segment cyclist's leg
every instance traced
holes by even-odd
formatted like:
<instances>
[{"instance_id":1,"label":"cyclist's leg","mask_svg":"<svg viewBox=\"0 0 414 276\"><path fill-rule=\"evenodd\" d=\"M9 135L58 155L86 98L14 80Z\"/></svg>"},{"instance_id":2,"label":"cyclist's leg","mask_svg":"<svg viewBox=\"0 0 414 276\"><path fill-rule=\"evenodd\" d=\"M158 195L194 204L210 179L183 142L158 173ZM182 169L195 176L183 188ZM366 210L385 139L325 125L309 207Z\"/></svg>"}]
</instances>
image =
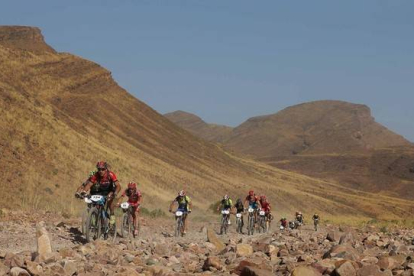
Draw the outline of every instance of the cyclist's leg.
<instances>
[{"instance_id":1,"label":"cyclist's leg","mask_svg":"<svg viewBox=\"0 0 414 276\"><path fill-rule=\"evenodd\" d=\"M185 212L183 215L183 233L186 233L187 231L188 222L187 221L187 215L189 215Z\"/></svg>"},{"instance_id":2,"label":"cyclist's leg","mask_svg":"<svg viewBox=\"0 0 414 276\"><path fill-rule=\"evenodd\" d=\"M111 198L107 201L107 202L110 212L110 223L111 225L115 224L116 219L115 216L115 202L113 197Z\"/></svg>"},{"instance_id":3,"label":"cyclist's leg","mask_svg":"<svg viewBox=\"0 0 414 276\"><path fill-rule=\"evenodd\" d=\"M131 215L133 220L133 224L134 230L137 229L137 208L138 210L137 206L132 206Z\"/></svg>"}]
</instances>

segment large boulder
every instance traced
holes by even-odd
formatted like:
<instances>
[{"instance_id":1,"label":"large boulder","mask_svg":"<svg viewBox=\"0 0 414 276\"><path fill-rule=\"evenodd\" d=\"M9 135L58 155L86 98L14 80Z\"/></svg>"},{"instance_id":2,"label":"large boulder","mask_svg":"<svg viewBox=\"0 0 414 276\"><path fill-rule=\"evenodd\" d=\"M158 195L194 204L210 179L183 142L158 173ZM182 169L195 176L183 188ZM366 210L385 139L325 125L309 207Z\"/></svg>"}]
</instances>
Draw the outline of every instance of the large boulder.
<instances>
[{"instance_id":1,"label":"large boulder","mask_svg":"<svg viewBox=\"0 0 414 276\"><path fill-rule=\"evenodd\" d=\"M27 269L30 274L35 276L43 274L43 270L42 266L38 263L29 261L26 262Z\"/></svg>"},{"instance_id":2,"label":"large boulder","mask_svg":"<svg viewBox=\"0 0 414 276\"><path fill-rule=\"evenodd\" d=\"M272 272L272 271L262 269L255 267L245 266L247 267L244 267L240 274L240 276L270 276L274 275Z\"/></svg>"},{"instance_id":3,"label":"large boulder","mask_svg":"<svg viewBox=\"0 0 414 276\"><path fill-rule=\"evenodd\" d=\"M347 244L342 244L344 245L336 245L332 247L329 251L325 253L323 257L324 259L329 258L334 258L332 257L339 258L348 260L357 261L359 258L359 254L357 250L351 246Z\"/></svg>"},{"instance_id":4,"label":"large boulder","mask_svg":"<svg viewBox=\"0 0 414 276\"><path fill-rule=\"evenodd\" d=\"M30 273L24 269L17 267L13 267L10 271L10 275L13 276L30 276Z\"/></svg>"},{"instance_id":5,"label":"large boulder","mask_svg":"<svg viewBox=\"0 0 414 276\"><path fill-rule=\"evenodd\" d=\"M299 266L294 269L291 275L294 276L321 276L322 274L316 269L310 266Z\"/></svg>"},{"instance_id":6,"label":"large boulder","mask_svg":"<svg viewBox=\"0 0 414 276\"><path fill-rule=\"evenodd\" d=\"M271 264L269 264L267 260L260 258L254 258L250 259L242 260L239 264L239 265L231 272L238 275L242 275L241 274L245 267L256 268L267 271L272 272L272 268Z\"/></svg>"},{"instance_id":7,"label":"large boulder","mask_svg":"<svg viewBox=\"0 0 414 276\"><path fill-rule=\"evenodd\" d=\"M212 228L208 228L207 231L207 236L208 242L213 243L216 248L217 251L220 252L226 247L224 243L217 237L213 229Z\"/></svg>"},{"instance_id":8,"label":"large boulder","mask_svg":"<svg viewBox=\"0 0 414 276\"><path fill-rule=\"evenodd\" d=\"M251 256L253 253L253 249L251 245L245 244L237 244L236 249L236 253L238 257L244 257Z\"/></svg>"},{"instance_id":9,"label":"large boulder","mask_svg":"<svg viewBox=\"0 0 414 276\"><path fill-rule=\"evenodd\" d=\"M357 276L391 276L393 275L391 271L390 270L380 271L380 268L376 265L370 265L360 268L357 272Z\"/></svg>"},{"instance_id":10,"label":"large boulder","mask_svg":"<svg viewBox=\"0 0 414 276\"><path fill-rule=\"evenodd\" d=\"M214 256L210 257L208 257L204 263L203 268L203 270L208 270L212 267L213 267L218 270L221 270L223 266L222 265L219 258Z\"/></svg>"},{"instance_id":11,"label":"large boulder","mask_svg":"<svg viewBox=\"0 0 414 276\"><path fill-rule=\"evenodd\" d=\"M356 276L357 271L352 263L348 261L342 263L339 267L335 269L335 272L337 276Z\"/></svg>"},{"instance_id":12,"label":"large boulder","mask_svg":"<svg viewBox=\"0 0 414 276\"><path fill-rule=\"evenodd\" d=\"M326 237L326 239L332 242L339 242L341 235L341 233L339 231L335 230L331 230L329 231L328 232L328 233Z\"/></svg>"},{"instance_id":13,"label":"large boulder","mask_svg":"<svg viewBox=\"0 0 414 276\"><path fill-rule=\"evenodd\" d=\"M52 249L50 239L47 231L45 227L45 223L42 221L38 223L37 223L36 227L37 243L37 252L41 261L43 261L46 257L46 256L51 254L52 253Z\"/></svg>"}]
</instances>

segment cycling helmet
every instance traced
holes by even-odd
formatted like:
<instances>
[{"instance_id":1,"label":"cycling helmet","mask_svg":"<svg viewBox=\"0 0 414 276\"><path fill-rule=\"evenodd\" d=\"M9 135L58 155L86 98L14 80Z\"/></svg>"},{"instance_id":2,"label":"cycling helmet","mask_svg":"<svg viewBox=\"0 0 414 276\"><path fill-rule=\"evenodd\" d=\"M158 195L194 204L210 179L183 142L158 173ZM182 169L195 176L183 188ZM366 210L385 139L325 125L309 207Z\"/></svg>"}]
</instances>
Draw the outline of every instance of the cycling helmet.
<instances>
[{"instance_id":1,"label":"cycling helmet","mask_svg":"<svg viewBox=\"0 0 414 276\"><path fill-rule=\"evenodd\" d=\"M128 188L131 189L136 189L137 188L137 184L134 182L129 182L128 184Z\"/></svg>"},{"instance_id":2,"label":"cycling helmet","mask_svg":"<svg viewBox=\"0 0 414 276\"><path fill-rule=\"evenodd\" d=\"M223 199L226 200L230 199L228 198L230 197L226 194L227 195L224 195Z\"/></svg>"},{"instance_id":3,"label":"cycling helmet","mask_svg":"<svg viewBox=\"0 0 414 276\"><path fill-rule=\"evenodd\" d=\"M186 192L184 190L180 190L182 191L179 191L178 196L180 196L181 197L186 195Z\"/></svg>"},{"instance_id":4,"label":"cycling helmet","mask_svg":"<svg viewBox=\"0 0 414 276\"><path fill-rule=\"evenodd\" d=\"M96 167L98 170L101 169L107 169L107 163L104 161L99 161L96 165Z\"/></svg>"},{"instance_id":5,"label":"cycling helmet","mask_svg":"<svg viewBox=\"0 0 414 276\"><path fill-rule=\"evenodd\" d=\"M254 191L252 190L249 191L249 196L253 196L254 195Z\"/></svg>"}]
</instances>

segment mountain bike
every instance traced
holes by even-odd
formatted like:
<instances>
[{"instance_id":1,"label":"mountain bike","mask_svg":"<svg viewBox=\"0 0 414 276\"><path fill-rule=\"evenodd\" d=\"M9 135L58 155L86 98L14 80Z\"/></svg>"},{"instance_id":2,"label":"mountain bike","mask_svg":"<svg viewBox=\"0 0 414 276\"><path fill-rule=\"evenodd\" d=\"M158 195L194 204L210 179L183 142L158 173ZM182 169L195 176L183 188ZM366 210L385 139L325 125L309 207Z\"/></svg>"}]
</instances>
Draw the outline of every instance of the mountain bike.
<instances>
[{"instance_id":1,"label":"mountain bike","mask_svg":"<svg viewBox=\"0 0 414 276\"><path fill-rule=\"evenodd\" d=\"M255 209L249 207L248 210L248 227L247 225L248 235L252 235L254 234L255 222Z\"/></svg>"},{"instance_id":2,"label":"mountain bike","mask_svg":"<svg viewBox=\"0 0 414 276\"><path fill-rule=\"evenodd\" d=\"M318 231L318 228L319 220L320 219L316 218L314 220L314 230L317 231Z\"/></svg>"},{"instance_id":3,"label":"mountain bike","mask_svg":"<svg viewBox=\"0 0 414 276\"><path fill-rule=\"evenodd\" d=\"M132 206L127 202L123 202L120 206L123 212L121 230L121 234L123 238L128 238L128 240L131 236L134 238L139 235L140 227L139 221L137 221L137 226L138 234L136 235L134 230L135 230L133 222L133 218L132 215L134 211Z\"/></svg>"},{"instance_id":4,"label":"mountain bike","mask_svg":"<svg viewBox=\"0 0 414 276\"><path fill-rule=\"evenodd\" d=\"M227 234L228 225L229 225L230 214L230 210L226 209L228 210L223 210L221 211L222 215L221 225L220 232L221 236L223 234Z\"/></svg>"},{"instance_id":5,"label":"mountain bike","mask_svg":"<svg viewBox=\"0 0 414 276\"><path fill-rule=\"evenodd\" d=\"M243 223L243 214L241 213L237 213L236 216L236 232L238 233L242 233Z\"/></svg>"},{"instance_id":6,"label":"mountain bike","mask_svg":"<svg viewBox=\"0 0 414 276\"><path fill-rule=\"evenodd\" d=\"M92 206L88 216L86 227L86 240L89 242L93 240L100 239L108 239L112 241L115 241L117 233L116 230L116 223L110 226L109 222L109 218L107 202L107 197L100 195L93 195L89 197L92 202L91 203Z\"/></svg>"},{"instance_id":7,"label":"mountain bike","mask_svg":"<svg viewBox=\"0 0 414 276\"><path fill-rule=\"evenodd\" d=\"M268 229L267 224L267 217L265 211L261 210L259 212L258 222L257 225L258 229L258 233L262 233L260 232L266 233Z\"/></svg>"},{"instance_id":8,"label":"mountain bike","mask_svg":"<svg viewBox=\"0 0 414 276\"><path fill-rule=\"evenodd\" d=\"M183 236L184 230L184 217L186 214L187 213L179 210L178 209L175 213L176 226L175 229L175 235L176 237Z\"/></svg>"}]
</instances>

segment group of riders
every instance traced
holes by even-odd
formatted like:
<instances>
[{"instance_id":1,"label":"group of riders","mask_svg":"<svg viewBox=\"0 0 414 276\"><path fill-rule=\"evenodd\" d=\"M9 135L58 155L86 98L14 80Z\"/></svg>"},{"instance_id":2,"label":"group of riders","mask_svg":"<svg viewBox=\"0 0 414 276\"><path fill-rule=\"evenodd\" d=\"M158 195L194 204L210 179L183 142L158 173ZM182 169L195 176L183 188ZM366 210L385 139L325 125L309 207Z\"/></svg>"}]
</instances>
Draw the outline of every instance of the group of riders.
<instances>
[{"instance_id":1,"label":"group of riders","mask_svg":"<svg viewBox=\"0 0 414 276\"><path fill-rule=\"evenodd\" d=\"M115 214L115 207L119 207L126 197L131 210L133 222L134 235L138 235L138 217L142 200L142 194L137 188L136 182L129 182L126 189L121 194L121 186L115 174L109 168L108 163L102 160L96 164L96 170L90 172L88 179L78 188L75 194L76 198L83 198L89 195L98 195L106 197L106 200L109 211L109 224L114 225L116 221ZM250 209L254 210L255 221L257 221L257 214L261 211L265 212L266 223L270 224L273 219L271 212L271 206L265 195L257 196L253 190L250 190L244 200L239 198L234 205L232 200L228 195L224 195L217 208L217 211L229 211L236 214L241 214ZM171 203L169 208L169 212L173 212L174 204L178 205L177 211L183 212L183 235L186 235L187 227L186 219L192 208L192 203L190 197L182 189ZM302 213L298 211L295 215L295 219L289 222L285 217L281 218L280 223L280 229L282 230L290 228L295 229L302 225L304 221ZM319 219L319 215L314 213L313 219L316 232ZM241 216L242 230L244 223L243 216ZM116 200L118 194L120 197ZM230 220L227 222L230 224Z\"/></svg>"}]
</instances>

